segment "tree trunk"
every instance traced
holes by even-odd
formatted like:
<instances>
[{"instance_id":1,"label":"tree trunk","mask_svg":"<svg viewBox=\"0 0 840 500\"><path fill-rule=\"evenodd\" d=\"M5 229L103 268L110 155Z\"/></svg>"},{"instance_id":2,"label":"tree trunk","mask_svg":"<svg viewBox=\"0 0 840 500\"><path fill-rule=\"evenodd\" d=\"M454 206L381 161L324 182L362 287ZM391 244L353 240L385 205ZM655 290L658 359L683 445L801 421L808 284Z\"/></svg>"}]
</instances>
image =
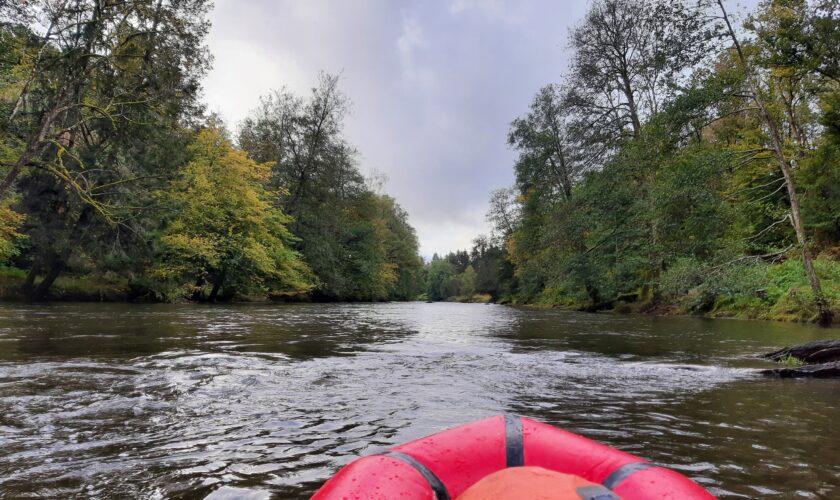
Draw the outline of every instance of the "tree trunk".
<instances>
[{"instance_id":1,"label":"tree trunk","mask_svg":"<svg viewBox=\"0 0 840 500\"><path fill-rule=\"evenodd\" d=\"M40 274L41 268L39 264L33 264L22 286L22 290L25 296L30 296L33 289L36 278Z\"/></svg>"},{"instance_id":2,"label":"tree trunk","mask_svg":"<svg viewBox=\"0 0 840 500\"><path fill-rule=\"evenodd\" d=\"M730 23L728 16L721 0L717 0L718 4L739 58L753 100L759 109L763 120L769 131L772 144L772 148L784 177L791 207L791 219L801 251L804 268L814 294L815 302L819 312L818 323L823 324L830 324L833 315L824 296L819 278L815 271L802 220L798 197L789 162L784 153L783 144L778 125L769 110L760 93L740 44Z\"/></svg>"},{"instance_id":3,"label":"tree trunk","mask_svg":"<svg viewBox=\"0 0 840 500\"><path fill-rule=\"evenodd\" d=\"M633 138L639 138L641 134L641 122L638 113L637 104L636 104L631 83L625 69L622 73L621 77L624 88L623 91L627 100L633 132Z\"/></svg>"},{"instance_id":4,"label":"tree trunk","mask_svg":"<svg viewBox=\"0 0 840 500\"><path fill-rule=\"evenodd\" d=\"M39 301L45 299L51 287L57 278L65 268L68 261L73 251L82 240L88 229L86 225L90 219L93 209L91 205L85 205L82 209L72 229L69 234L67 241L63 243L63 248L52 255L48 273L29 295L29 299Z\"/></svg>"},{"instance_id":5,"label":"tree trunk","mask_svg":"<svg viewBox=\"0 0 840 500\"><path fill-rule=\"evenodd\" d=\"M195 290L191 296L191 300L198 302L202 301L202 288L205 284L205 280L202 276L196 280L195 286Z\"/></svg>"},{"instance_id":6,"label":"tree trunk","mask_svg":"<svg viewBox=\"0 0 840 500\"><path fill-rule=\"evenodd\" d=\"M39 130L37 135L31 138L22 154L14 164L3 180L0 184L0 201L4 198L24 167L37 157L42 148L47 135L50 128L57 117L61 113L64 100L66 93L62 90L52 107L43 117L40 124Z\"/></svg>"},{"instance_id":7,"label":"tree trunk","mask_svg":"<svg viewBox=\"0 0 840 500\"><path fill-rule=\"evenodd\" d=\"M223 277L214 282L212 287L211 292L208 298L208 302L214 303L216 300L221 287L223 282Z\"/></svg>"},{"instance_id":8,"label":"tree trunk","mask_svg":"<svg viewBox=\"0 0 840 500\"><path fill-rule=\"evenodd\" d=\"M805 132L804 132L799 124L794 107L794 103L795 99L793 87L795 85L793 81L789 81L788 84L791 87L787 90L789 95L785 96L784 89L781 89L782 97L790 125L791 136L798 146L804 150L808 148L808 143Z\"/></svg>"},{"instance_id":9,"label":"tree trunk","mask_svg":"<svg viewBox=\"0 0 840 500\"><path fill-rule=\"evenodd\" d=\"M65 267L64 262L59 258L55 258L50 267L49 271L42 281L33 289L29 296L30 300L39 301L45 300L50 289L53 284Z\"/></svg>"}]
</instances>

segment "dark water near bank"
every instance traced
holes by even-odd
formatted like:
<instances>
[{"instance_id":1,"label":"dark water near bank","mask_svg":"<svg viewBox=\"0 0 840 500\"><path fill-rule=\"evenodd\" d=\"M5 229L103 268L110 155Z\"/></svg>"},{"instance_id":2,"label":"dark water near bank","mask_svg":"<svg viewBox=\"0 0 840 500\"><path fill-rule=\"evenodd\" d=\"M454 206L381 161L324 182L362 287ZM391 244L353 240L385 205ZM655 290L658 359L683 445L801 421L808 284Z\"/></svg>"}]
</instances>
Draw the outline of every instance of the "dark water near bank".
<instances>
[{"instance_id":1,"label":"dark water near bank","mask_svg":"<svg viewBox=\"0 0 840 500\"><path fill-rule=\"evenodd\" d=\"M682 471L722 497L840 498L840 381L784 381L756 378L751 368L767 365L752 355L789 343L840 335L840 331L790 324L529 311L493 305L411 303L370 305L247 305L226 307L99 305L0 306L0 497L201 498L224 485L271 493L277 498L305 498L339 467L356 457L458 424L502 412L517 413L558 425Z\"/></svg>"}]
</instances>

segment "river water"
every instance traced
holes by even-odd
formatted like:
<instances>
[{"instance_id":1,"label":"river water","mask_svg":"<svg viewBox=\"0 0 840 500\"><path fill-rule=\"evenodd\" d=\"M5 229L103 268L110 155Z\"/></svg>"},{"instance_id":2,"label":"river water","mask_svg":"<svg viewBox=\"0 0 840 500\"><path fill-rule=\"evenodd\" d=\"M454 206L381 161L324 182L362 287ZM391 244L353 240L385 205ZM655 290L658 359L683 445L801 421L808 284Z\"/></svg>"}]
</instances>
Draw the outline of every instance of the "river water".
<instances>
[{"instance_id":1,"label":"river water","mask_svg":"<svg viewBox=\"0 0 840 500\"><path fill-rule=\"evenodd\" d=\"M508 411L563 427L683 472L721 497L840 498L840 380L777 380L758 377L753 369L769 365L754 355L787 344L840 335L840 331L793 324L522 310L498 305L394 303L347 305L234 305L230 306L82 304L0 305L0 497L120 498L202 498L209 494L246 493L256 498L307 498L329 476L353 458L476 419Z\"/></svg>"}]
</instances>

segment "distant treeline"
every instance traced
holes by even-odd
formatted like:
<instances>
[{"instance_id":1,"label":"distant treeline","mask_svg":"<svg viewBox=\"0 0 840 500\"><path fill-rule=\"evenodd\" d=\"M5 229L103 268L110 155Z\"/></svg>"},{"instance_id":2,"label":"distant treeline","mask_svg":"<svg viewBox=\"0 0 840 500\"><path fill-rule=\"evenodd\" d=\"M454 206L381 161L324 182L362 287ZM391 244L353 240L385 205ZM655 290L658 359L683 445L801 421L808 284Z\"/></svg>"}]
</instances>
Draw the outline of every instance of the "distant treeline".
<instances>
[{"instance_id":1,"label":"distant treeline","mask_svg":"<svg viewBox=\"0 0 840 500\"><path fill-rule=\"evenodd\" d=\"M424 298L434 301L451 300L487 302L492 300L499 301L511 296L513 279L513 267L503 250L485 237L478 237L475 242L471 252L463 251L452 252L442 258L436 254L426 266Z\"/></svg>"},{"instance_id":2,"label":"distant treeline","mask_svg":"<svg viewBox=\"0 0 840 500\"><path fill-rule=\"evenodd\" d=\"M200 82L211 61L206 46L208 0L44 1L0 2L0 262L1 292L6 298L39 299L219 300L237 298L312 298L324 300L381 300L414 298L422 290L422 267L416 236L403 209L359 173L356 150L343 139L343 120L349 106L334 76L323 75L310 95L301 97L282 89L266 97L233 137L216 117L206 115L200 101Z\"/></svg>"},{"instance_id":3,"label":"distant treeline","mask_svg":"<svg viewBox=\"0 0 840 500\"><path fill-rule=\"evenodd\" d=\"M569 73L560 83L547 85L536 94L528 112L512 122L508 144L518 152L515 186L493 193L489 214L500 259L498 290L512 301L593 309L661 310L828 322L840 307L840 10L837 0L765 0L742 23L736 23L721 1L596 0L568 38L573 51ZM432 277L453 272L442 260L431 264L427 289L430 297L458 295L453 289L440 288ZM469 281L465 270L446 282Z\"/></svg>"}]
</instances>

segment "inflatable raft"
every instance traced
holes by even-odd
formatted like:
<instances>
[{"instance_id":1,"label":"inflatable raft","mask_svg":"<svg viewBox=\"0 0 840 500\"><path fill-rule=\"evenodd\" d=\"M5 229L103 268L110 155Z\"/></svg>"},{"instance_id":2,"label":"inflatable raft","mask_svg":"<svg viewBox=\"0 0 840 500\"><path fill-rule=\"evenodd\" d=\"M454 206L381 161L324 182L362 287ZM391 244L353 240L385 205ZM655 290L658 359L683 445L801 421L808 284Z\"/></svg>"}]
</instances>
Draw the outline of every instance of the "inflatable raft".
<instances>
[{"instance_id":1,"label":"inflatable raft","mask_svg":"<svg viewBox=\"0 0 840 500\"><path fill-rule=\"evenodd\" d=\"M707 499L715 498L693 481L674 471L657 466L640 458L561 429L525 418L512 416L497 416L441 432L394 448L380 454L362 457L347 465L323 485L312 499L320 500L380 499L431 500L509 498L581 498L588 500ZM554 488L555 494L547 496L526 492L530 484L535 489ZM578 494L563 496L559 490L567 487ZM515 497L503 493L517 491Z\"/></svg>"}]
</instances>

